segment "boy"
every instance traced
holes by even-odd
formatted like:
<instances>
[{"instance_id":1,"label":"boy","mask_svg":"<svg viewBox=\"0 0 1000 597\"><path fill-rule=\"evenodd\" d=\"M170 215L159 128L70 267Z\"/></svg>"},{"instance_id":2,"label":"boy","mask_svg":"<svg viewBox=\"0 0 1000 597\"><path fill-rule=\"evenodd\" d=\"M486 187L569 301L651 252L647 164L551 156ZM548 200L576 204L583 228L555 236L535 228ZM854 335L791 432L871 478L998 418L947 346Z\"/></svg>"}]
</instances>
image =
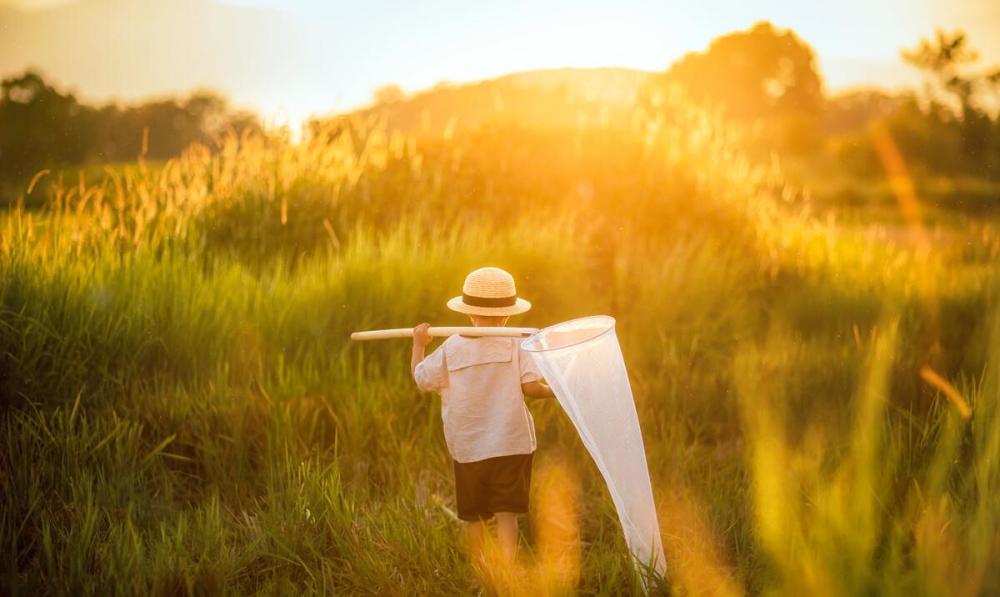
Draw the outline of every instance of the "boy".
<instances>
[{"instance_id":1,"label":"boy","mask_svg":"<svg viewBox=\"0 0 1000 597\"><path fill-rule=\"evenodd\" d=\"M525 397L553 397L530 355L521 349L519 339L504 337L474 337L452 336L425 358L425 349L431 341L426 322L414 328L411 373L418 387L424 391L438 391L442 398L442 415L447 446L454 462L458 517L465 522L472 561L478 567L483 567L483 541L486 531L486 521L496 515L498 540L505 561L514 562L518 540L517 513L527 513L532 457L536 444L533 420L524 402ZM451 299L446 305L452 310L469 315L474 326L505 326L509 316L529 311L529 302L517 296L513 277L501 268L487 267L475 270L466 277L462 295Z\"/></svg>"}]
</instances>

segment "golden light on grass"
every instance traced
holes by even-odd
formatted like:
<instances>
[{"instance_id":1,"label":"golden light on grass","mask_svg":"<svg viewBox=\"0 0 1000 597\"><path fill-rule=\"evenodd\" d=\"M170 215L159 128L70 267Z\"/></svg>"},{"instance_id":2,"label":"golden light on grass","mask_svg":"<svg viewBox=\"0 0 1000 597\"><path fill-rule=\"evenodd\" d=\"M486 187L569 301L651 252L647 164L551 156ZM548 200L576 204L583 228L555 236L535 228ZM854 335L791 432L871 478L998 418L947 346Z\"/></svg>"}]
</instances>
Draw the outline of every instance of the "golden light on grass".
<instances>
[{"instance_id":1,"label":"golden light on grass","mask_svg":"<svg viewBox=\"0 0 1000 597\"><path fill-rule=\"evenodd\" d=\"M740 392L741 406L749 450L749 463L753 477L752 485L755 523L760 542L766 551L781 564L787 565L794 529L791 523L799 518L798 503L793 497L793 459L787 446L784 432L785 416L783 402L775 398L780 396L780 387L774 384L782 372L780 363L768 358L769 354L781 354L788 349L788 341L776 333L769 340L769 346L765 351L758 347L747 346L735 359L734 370Z\"/></svg>"},{"instance_id":2,"label":"golden light on grass","mask_svg":"<svg viewBox=\"0 0 1000 597\"><path fill-rule=\"evenodd\" d=\"M658 517L661 522L663 542L674 591L681 595L710 595L720 597L736 597L745 594L736 578L733 566L726 562L724 555L725 551L715 536L705 513L689 493L679 488L658 497Z\"/></svg>"},{"instance_id":3,"label":"golden light on grass","mask_svg":"<svg viewBox=\"0 0 1000 597\"><path fill-rule=\"evenodd\" d=\"M943 393L953 405L963 419L967 420L971 418L972 412L971 408L968 403L954 386L928 366L924 365L920 371L921 378L930 385Z\"/></svg>"},{"instance_id":4,"label":"golden light on grass","mask_svg":"<svg viewBox=\"0 0 1000 597\"><path fill-rule=\"evenodd\" d=\"M969 597L983 594L983 576L986 570L978 570L973 562L961 558L961 548L956 538L953 525L955 514L952 504L949 499L942 499L924 508L915 522L913 531L914 557L920 567L927 575L929 592L934 592L956 596Z\"/></svg>"},{"instance_id":5,"label":"golden light on grass","mask_svg":"<svg viewBox=\"0 0 1000 597\"><path fill-rule=\"evenodd\" d=\"M581 486L579 476L565 460L556 457L537 464L533 476L531 522L536 544L533 560L529 554L521 553L511 562L505 558L498 542L491 532L484 533L483 540L482 565L478 571L481 579L493 594L520 596L553 596L574 594L580 577L581 565L580 511L581 499Z\"/></svg>"},{"instance_id":6,"label":"golden light on grass","mask_svg":"<svg viewBox=\"0 0 1000 597\"><path fill-rule=\"evenodd\" d=\"M504 555L499 542L492 532L487 531L483 534L482 553L482 561L475 564L479 577L491 594L503 596L526 596L539 594L531 569L525 566L516 558L510 562Z\"/></svg>"},{"instance_id":7,"label":"golden light on grass","mask_svg":"<svg viewBox=\"0 0 1000 597\"><path fill-rule=\"evenodd\" d=\"M536 573L538 581L535 594L559 595L572 593L580 574L581 545L580 534L580 479L567 463L558 460L541 464L535 474L536 495L533 512L533 527L537 535L537 552Z\"/></svg>"},{"instance_id":8,"label":"golden light on grass","mask_svg":"<svg viewBox=\"0 0 1000 597\"><path fill-rule=\"evenodd\" d=\"M797 504L792 498L789 472L791 461L783 436L779 434L780 426L772 422L772 417L759 410L753 417L753 438L751 460L754 477L753 488L756 520L760 535L760 540L773 557L784 559L789 557L787 550L789 549L788 538L793 535L793 529L788 522L798 517Z\"/></svg>"}]
</instances>

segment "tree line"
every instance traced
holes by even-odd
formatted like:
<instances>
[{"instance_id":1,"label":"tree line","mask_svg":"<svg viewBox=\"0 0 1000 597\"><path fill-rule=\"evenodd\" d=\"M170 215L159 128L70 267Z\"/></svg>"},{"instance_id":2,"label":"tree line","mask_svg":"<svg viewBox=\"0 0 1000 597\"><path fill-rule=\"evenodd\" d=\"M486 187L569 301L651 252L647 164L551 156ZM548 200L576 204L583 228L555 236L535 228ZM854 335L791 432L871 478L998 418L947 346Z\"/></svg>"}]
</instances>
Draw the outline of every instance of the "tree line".
<instances>
[{"instance_id":1,"label":"tree line","mask_svg":"<svg viewBox=\"0 0 1000 597\"><path fill-rule=\"evenodd\" d=\"M827 98L812 48L792 31L779 29L764 21L747 30L716 38L706 51L687 54L649 84L643 95L648 108L656 109L657 96L675 84L696 101L718 106L730 119L751 125L757 153L777 153L809 160L830 162L841 173L864 177L877 176L885 172L879 152L879 140L890 139L909 167L918 173L947 176L964 176L1000 180L1000 66L982 70L978 65L979 56L963 32L939 32L932 38L921 40L915 48L901 50L901 59L924 74L923 89L894 94L881 89L864 89Z\"/></svg>"},{"instance_id":2,"label":"tree line","mask_svg":"<svg viewBox=\"0 0 1000 597\"><path fill-rule=\"evenodd\" d=\"M28 71L2 81L0 95L0 181L19 182L30 178L42 168L77 165L89 163L131 161L141 156L155 161L176 156L193 143L213 145L219 134L232 129L238 132L261 129L257 117L250 113L232 109L225 98L211 92L196 92L185 98L167 98L124 107L113 103L94 107L80 102L73 93L58 91L36 72Z\"/></svg>"}]
</instances>

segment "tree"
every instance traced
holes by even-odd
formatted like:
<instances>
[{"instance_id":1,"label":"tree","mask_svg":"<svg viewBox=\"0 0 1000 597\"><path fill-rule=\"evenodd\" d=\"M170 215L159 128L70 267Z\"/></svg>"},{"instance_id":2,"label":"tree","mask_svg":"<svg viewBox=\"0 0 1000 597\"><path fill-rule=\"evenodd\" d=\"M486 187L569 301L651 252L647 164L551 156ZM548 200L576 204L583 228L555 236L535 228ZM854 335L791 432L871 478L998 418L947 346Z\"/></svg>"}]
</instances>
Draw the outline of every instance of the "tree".
<instances>
[{"instance_id":1,"label":"tree","mask_svg":"<svg viewBox=\"0 0 1000 597\"><path fill-rule=\"evenodd\" d=\"M28 178L47 163L62 163L80 161L86 156L87 148L92 142L93 131L86 126L85 114L89 110L78 103L72 94L62 94L46 83L38 73L28 71L20 76L5 79L0 86L0 176L10 179Z\"/></svg>"},{"instance_id":2,"label":"tree","mask_svg":"<svg viewBox=\"0 0 1000 597\"><path fill-rule=\"evenodd\" d=\"M786 150L807 151L818 141L819 122L824 102L822 80L816 69L813 50L792 31L776 29L770 22L760 22L749 30L728 34L713 41L707 51L690 53L672 65L653 85L679 84L692 100L719 106L730 118L745 122L762 122L770 131L770 137Z\"/></svg>"},{"instance_id":3,"label":"tree","mask_svg":"<svg viewBox=\"0 0 1000 597\"><path fill-rule=\"evenodd\" d=\"M225 98L210 92L197 92L185 99L170 98L123 107L112 104L94 107L79 103L72 93L63 93L47 83L38 73L27 71L21 75L3 80L0 86L0 180L15 182L26 181L43 168L82 164L86 162L132 160L141 155L154 159L165 159L176 156L193 143L201 143L212 147L220 134L232 129L237 132L261 129L253 114L232 111Z\"/></svg>"},{"instance_id":4,"label":"tree","mask_svg":"<svg viewBox=\"0 0 1000 597\"><path fill-rule=\"evenodd\" d=\"M969 68L979 60L979 53L971 46L965 33L961 31L948 33L938 30L933 39L922 39L915 48L901 51L901 55L906 62L924 72L929 79L926 93L930 102L929 112L937 111L937 104L943 104L952 110L957 117L962 141L961 145L963 158L990 171L1000 166L1000 143L998 123L985 106L984 98L990 95L996 96L1000 90L1000 71L992 72L975 71Z\"/></svg>"},{"instance_id":5,"label":"tree","mask_svg":"<svg viewBox=\"0 0 1000 597\"><path fill-rule=\"evenodd\" d=\"M975 78L963 74L963 68L979 60L979 53L971 47L965 33L958 31L948 34L938 29L934 39L922 39L916 48L901 50L901 55L905 62L926 73L932 80L927 92L931 100L941 100L942 93L948 96L944 101L951 101L953 106L963 114L973 107L973 98L978 82Z\"/></svg>"},{"instance_id":6,"label":"tree","mask_svg":"<svg viewBox=\"0 0 1000 597\"><path fill-rule=\"evenodd\" d=\"M819 113L823 101L821 80L814 66L813 50L790 30L776 30L770 22L761 22L748 31L732 33L715 39L705 53L690 53L673 65L666 73L666 80L681 84L693 99L722 105L731 117L746 120L783 116L793 113Z\"/></svg>"}]
</instances>

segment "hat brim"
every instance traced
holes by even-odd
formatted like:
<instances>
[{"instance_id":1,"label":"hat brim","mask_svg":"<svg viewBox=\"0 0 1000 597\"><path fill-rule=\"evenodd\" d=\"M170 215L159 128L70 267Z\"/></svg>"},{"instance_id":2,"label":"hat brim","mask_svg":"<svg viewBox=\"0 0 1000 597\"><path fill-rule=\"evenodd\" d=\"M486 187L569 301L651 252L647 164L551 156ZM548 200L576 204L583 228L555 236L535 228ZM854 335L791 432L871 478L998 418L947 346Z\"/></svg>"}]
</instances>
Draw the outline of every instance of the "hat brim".
<instances>
[{"instance_id":1,"label":"hat brim","mask_svg":"<svg viewBox=\"0 0 1000 597\"><path fill-rule=\"evenodd\" d=\"M502 307L486 307L474 306L464 303L462 296L457 296L447 301L447 307L452 310L461 313L472 315L495 316L505 316L514 315L526 312L531 309L531 302L518 297L514 305Z\"/></svg>"}]
</instances>

